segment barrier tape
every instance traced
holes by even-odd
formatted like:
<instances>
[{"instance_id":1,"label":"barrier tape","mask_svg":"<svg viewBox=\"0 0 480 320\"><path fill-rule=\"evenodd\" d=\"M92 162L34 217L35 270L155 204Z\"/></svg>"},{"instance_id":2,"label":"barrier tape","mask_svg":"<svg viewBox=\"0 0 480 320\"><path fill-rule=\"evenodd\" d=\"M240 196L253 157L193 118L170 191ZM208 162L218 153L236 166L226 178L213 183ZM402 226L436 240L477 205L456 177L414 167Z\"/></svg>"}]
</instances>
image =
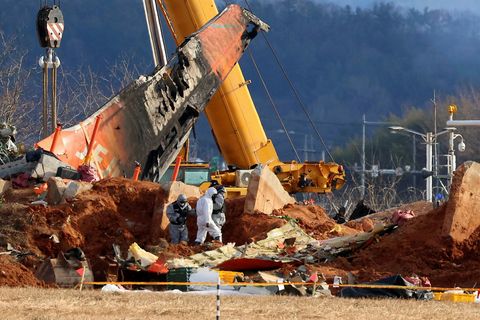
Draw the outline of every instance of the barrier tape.
<instances>
[{"instance_id":1,"label":"barrier tape","mask_svg":"<svg viewBox=\"0 0 480 320\"><path fill-rule=\"evenodd\" d=\"M347 287L358 288L385 289L400 289L419 290L442 291L456 290L471 291L478 291L480 288L463 288L455 287L457 288L434 287L410 286L386 285L353 284L326 284L330 287L337 288L343 288ZM105 285L109 284L116 285L151 285L155 286L176 285L186 285L193 286L197 285L210 286L214 287L218 284L215 282L127 282L91 282L85 281L82 285ZM221 286L242 286L263 287L285 285L314 286L323 284L320 282L283 282L279 283L275 282L260 283L242 282L229 282L225 283L222 283Z\"/></svg>"}]
</instances>

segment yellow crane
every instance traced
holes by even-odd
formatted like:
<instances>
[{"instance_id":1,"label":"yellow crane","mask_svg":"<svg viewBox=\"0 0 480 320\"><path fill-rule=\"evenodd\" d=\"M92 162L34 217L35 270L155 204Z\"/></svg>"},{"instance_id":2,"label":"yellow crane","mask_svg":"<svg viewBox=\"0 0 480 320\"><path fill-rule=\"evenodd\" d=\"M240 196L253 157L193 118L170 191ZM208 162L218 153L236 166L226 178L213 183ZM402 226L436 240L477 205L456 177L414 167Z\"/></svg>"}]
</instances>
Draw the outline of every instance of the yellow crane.
<instances>
[{"instance_id":1,"label":"yellow crane","mask_svg":"<svg viewBox=\"0 0 480 320\"><path fill-rule=\"evenodd\" d=\"M267 137L250 94L246 81L238 64L237 64L230 73L206 107L205 112L220 151L228 166L234 168L247 170L259 164L267 166L275 173L286 190L291 193L302 192L311 192L320 193L329 192L342 187L345 181L345 174L342 166L336 163L312 162L307 163L287 162L280 161L272 141ZM178 45L184 41L185 37L199 29L219 12L213 0L162 0L157 0L157 4L161 7L175 40ZM225 185L234 186L240 172L227 171L215 174L211 177Z\"/></svg>"}]
</instances>

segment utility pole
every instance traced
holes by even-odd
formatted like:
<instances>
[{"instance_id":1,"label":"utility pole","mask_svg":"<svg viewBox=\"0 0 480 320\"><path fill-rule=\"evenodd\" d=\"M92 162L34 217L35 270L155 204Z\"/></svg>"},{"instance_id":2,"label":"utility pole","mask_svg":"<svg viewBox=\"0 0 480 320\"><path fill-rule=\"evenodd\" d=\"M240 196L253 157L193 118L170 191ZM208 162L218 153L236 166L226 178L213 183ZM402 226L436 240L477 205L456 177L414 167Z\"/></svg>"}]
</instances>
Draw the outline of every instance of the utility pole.
<instances>
[{"instance_id":1,"label":"utility pole","mask_svg":"<svg viewBox=\"0 0 480 320\"><path fill-rule=\"evenodd\" d=\"M465 144L463 138L460 134L455 134L456 128L451 126L458 126L475 125L475 120L456 120L458 121L453 120L453 116L457 111L457 106L453 104L448 107L449 116L449 120L447 121L447 125L450 130L449 135L448 163L447 165L448 175L448 189L451 186L453 178L453 173L456 169L456 157L454 147L454 141L457 137L461 137L461 141L458 146L458 150L461 152L465 152ZM477 120L477 126L480 126L480 121Z\"/></svg>"},{"instance_id":2,"label":"utility pole","mask_svg":"<svg viewBox=\"0 0 480 320\"><path fill-rule=\"evenodd\" d=\"M433 148L434 161L433 165L433 169L435 180L435 193L439 193L439 186L438 157L437 128L437 112L436 93L434 89L433 94L433 99L431 100L434 108L434 127L433 138L434 136L433 143L434 143ZM433 189L432 188L431 193L433 193Z\"/></svg>"},{"instance_id":3,"label":"utility pole","mask_svg":"<svg viewBox=\"0 0 480 320\"><path fill-rule=\"evenodd\" d=\"M433 132L428 132L424 134L415 131L410 129L399 126L393 126L389 128L396 133L401 131L420 136L424 141L426 145L426 164L425 169L429 175L426 179L426 183L425 192L426 192L425 199L427 201L432 202L433 188L433 177L434 173L433 156L433 148L436 143L438 136L442 135L446 133L450 133L451 131L450 129L439 132L436 134L431 133Z\"/></svg>"},{"instance_id":4,"label":"utility pole","mask_svg":"<svg viewBox=\"0 0 480 320\"><path fill-rule=\"evenodd\" d=\"M303 148L297 150L299 151L303 151L303 159L306 163L313 155L313 158L316 151L313 146L313 138L312 136L308 134L304 134L304 141ZM290 132L288 133L295 134L293 131L288 131Z\"/></svg>"},{"instance_id":5,"label":"utility pole","mask_svg":"<svg viewBox=\"0 0 480 320\"><path fill-rule=\"evenodd\" d=\"M415 171L416 169L416 136L414 135L412 135L412 166L413 166L412 170ZM413 188L416 189L416 175L414 174L412 175L413 179Z\"/></svg>"},{"instance_id":6,"label":"utility pole","mask_svg":"<svg viewBox=\"0 0 480 320\"><path fill-rule=\"evenodd\" d=\"M431 172L433 168L432 167L433 162L432 151L434 141L432 132L428 132L427 131L425 140L426 144L426 168L427 172ZM429 175L426 179L426 201L431 202L432 202L433 185L432 183L433 179L432 175Z\"/></svg>"},{"instance_id":7,"label":"utility pole","mask_svg":"<svg viewBox=\"0 0 480 320\"><path fill-rule=\"evenodd\" d=\"M365 143L366 135L366 118L365 114L363 114L362 121L362 157L361 162L362 162L361 183L361 199L365 199L365 178L366 164L365 151L365 147L366 141Z\"/></svg>"},{"instance_id":8,"label":"utility pole","mask_svg":"<svg viewBox=\"0 0 480 320\"><path fill-rule=\"evenodd\" d=\"M365 152L366 146L366 125L377 125L382 126L391 125L394 123L382 121L368 121L366 120L366 116L367 115L363 114L362 119L362 144L361 165L361 198L364 199L365 195L366 188L365 185L365 175L367 171L366 168L366 150Z\"/></svg>"}]
</instances>

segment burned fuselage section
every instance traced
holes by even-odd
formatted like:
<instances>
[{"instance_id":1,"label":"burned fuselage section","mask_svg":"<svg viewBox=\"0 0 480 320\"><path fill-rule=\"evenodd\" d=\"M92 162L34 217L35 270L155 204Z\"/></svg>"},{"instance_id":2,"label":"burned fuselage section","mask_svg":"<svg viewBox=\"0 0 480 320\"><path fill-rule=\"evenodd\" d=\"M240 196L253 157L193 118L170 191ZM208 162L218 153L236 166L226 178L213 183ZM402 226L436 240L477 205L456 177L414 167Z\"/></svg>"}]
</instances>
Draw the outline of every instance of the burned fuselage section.
<instances>
[{"instance_id":1,"label":"burned fuselage section","mask_svg":"<svg viewBox=\"0 0 480 320\"><path fill-rule=\"evenodd\" d=\"M161 70L161 80L149 89L156 98L146 101L147 109L156 128L160 132L155 132L159 144L149 151L145 150L148 156L145 165L143 177L153 181L158 181L168 167L173 161L188 137L191 129L212 96L221 83L221 79L215 74L210 71L210 66L201 53L200 46L196 39L190 39L185 45L180 48L174 60Z\"/></svg>"},{"instance_id":2,"label":"burned fuselage section","mask_svg":"<svg viewBox=\"0 0 480 320\"><path fill-rule=\"evenodd\" d=\"M94 145L93 162L103 177L129 175L133 172L135 160L144 166L143 177L157 182L175 158L189 134L195 122L230 71L238 61L252 38L256 35L259 29L267 31L269 27L247 11L236 5L231 5L183 42L167 65L147 77L141 77L124 89L94 114L80 124L62 131L55 153L62 160L75 167L81 164L85 155L96 117L100 115L102 119ZM37 144L44 149L49 149L53 137L51 136Z\"/></svg>"}]
</instances>

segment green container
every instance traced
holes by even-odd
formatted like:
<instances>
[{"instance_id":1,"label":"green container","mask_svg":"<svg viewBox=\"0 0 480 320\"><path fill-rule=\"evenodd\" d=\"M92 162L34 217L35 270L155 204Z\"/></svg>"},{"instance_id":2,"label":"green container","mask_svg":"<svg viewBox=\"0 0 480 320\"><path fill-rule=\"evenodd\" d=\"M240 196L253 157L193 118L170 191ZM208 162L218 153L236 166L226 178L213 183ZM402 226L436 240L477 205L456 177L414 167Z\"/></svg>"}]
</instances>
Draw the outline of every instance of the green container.
<instances>
[{"instance_id":1,"label":"green container","mask_svg":"<svg viewBox=\"0 0 480 320\"><path fill-rule=\"evenodd\" d=\"M167 274L167 282L189 282L190 276L192 272L192 268L178 268L176 269L170 269L168 273ZM187 292L188 290L189 285L169 285L167 286L168 290L172 290L177 289L181 291Z\"/></svg>"}]
</instances>

